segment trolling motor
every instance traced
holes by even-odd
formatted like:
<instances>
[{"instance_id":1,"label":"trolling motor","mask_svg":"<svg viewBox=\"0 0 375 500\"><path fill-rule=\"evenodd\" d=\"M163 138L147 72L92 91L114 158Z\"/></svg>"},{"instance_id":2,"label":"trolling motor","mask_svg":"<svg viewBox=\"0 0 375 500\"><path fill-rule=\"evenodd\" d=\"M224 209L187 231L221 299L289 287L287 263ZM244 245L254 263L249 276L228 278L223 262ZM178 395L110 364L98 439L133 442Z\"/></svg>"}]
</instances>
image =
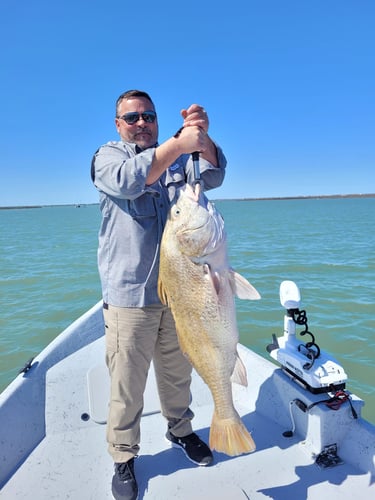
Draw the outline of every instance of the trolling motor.
<instances>
[{"instance_id":1,"label":"trolling motor","mask_svg":"<svg viewBox=\"0 0 375 500\"><path fill-rule=\"evenodd\" d=\"M284 372L302 387L313 393L329 392L344 389L347 376L344 370L333 357L319 348L315 341L315 336L308 330L306 311L299 309L301 301L300 291L294 281L283 281L280 286L280 304L287 310L284 319L284 335L280 337L272 336L273 342L267 346L267 350L272 358L279 362ZM296 338L296 324L305 327L300 336L308 335L310 340L304 343Z\"/></svg>"}]
</instances>

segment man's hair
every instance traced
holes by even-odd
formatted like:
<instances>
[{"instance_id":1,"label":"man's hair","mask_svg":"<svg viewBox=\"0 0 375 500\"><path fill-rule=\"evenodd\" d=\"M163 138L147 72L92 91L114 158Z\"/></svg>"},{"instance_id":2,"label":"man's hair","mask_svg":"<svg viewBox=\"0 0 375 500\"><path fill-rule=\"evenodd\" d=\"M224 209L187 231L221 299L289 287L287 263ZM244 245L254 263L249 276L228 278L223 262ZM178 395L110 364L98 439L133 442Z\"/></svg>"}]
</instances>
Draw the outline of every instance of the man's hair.
<instances>
[{"instance_id":1,"label":"man's hair","mask_svg":"<svg viewBox=\"0 0 375 500\"><path fill-rule=\"evenodd\" d=\"M129 99L138 97L142 97L148 99L155 108L153 101L149 95L149 94L143 91L137 90L133 89L135 90L129 90L121 94L118 98L116 102L116 117L118 117L118 109L123 99Z\"/></svg>"}]
</instances>

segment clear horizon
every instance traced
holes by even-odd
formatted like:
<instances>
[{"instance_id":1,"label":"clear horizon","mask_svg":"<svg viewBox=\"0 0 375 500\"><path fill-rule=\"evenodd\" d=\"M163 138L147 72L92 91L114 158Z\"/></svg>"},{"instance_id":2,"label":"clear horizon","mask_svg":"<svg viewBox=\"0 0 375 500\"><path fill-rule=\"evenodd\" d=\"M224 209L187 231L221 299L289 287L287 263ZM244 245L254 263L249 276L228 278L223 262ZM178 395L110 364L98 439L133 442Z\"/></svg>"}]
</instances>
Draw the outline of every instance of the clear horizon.
<instances>
[{"instance_id":1,"label":"clear horizon","mask_svg":"<svg viewBox=\"0 0 375 500\"><path fill-rule=\"evenodd\" d=\"M375 193L352 193L350 194L342 194L320 195L291 196L277 197L264 197L256 198L252 197L240 198L213 198L214 201L264 201L298 199L325 198L371 198L375 197ZM81 203L77 204L77 203L50 204L28 205L18 205L0 206L0 210L13 209L26 209L50 207L59 206L76 206L78 207L88 205L99 205L99 201L93 201L95 202Z\"/></svg>"},{"instance_id":2,"label":"clear horizon","mask_svg":"<svg viewBox=\"0 0 375 500\"><path fill-rule=\"evenodd\" d=\"M341 2L337 0L308 2L268 0L264 2L237 0L230 6L192 1L187 5L168 1L144 5L140 22L133 22L126 4L118 0L55 3L43 0L21 5L7 2L0 5L2 89L0 96L1 121L0 206L80 204L98 203L98 194L91 182L89 173L92 154L105 142L118 139L114 123L114 104L119 94L130 87L148 91L154 100L158 114L161 142L172 136L181 125L180 110L196 102L206 107L210 120L210 135L222 146L228 161L227 174L223 186L209 193L211 198L224 199L299 197L375 192L375 79L373 21L375 17L375 4L369 0Z\"/></svg>"}]
</instances>

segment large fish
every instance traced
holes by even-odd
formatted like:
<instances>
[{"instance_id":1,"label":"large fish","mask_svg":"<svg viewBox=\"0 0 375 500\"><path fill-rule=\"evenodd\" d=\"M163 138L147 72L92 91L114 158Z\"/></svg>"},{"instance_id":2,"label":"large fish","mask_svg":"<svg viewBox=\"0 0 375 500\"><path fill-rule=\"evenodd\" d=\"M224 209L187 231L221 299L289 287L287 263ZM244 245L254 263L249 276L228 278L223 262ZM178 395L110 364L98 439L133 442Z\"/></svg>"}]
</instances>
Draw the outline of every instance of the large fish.
<instances>
[{"instance_id":1,"label":"large fish","mask_svg":"<svg viewBox=\"0 0 375 500\"><path fill-rule=\"evenodd\" d=\"M238 334L234 296L244 299L259 299L260 295L247 280L230 268L228 261L226 239L223 219L220 214L204 195L198 183L194 189L188 185L181 189L176 202L171 206L161 243L158 291L161 301L170 307L175 320L181 350L188 358L195 369L209 387L213 397L215 407L211 425L209 442L210 448L233 456L255 451L255 443L240 418L233 404L231 381L247 385L246 370L237 353Z\"/></svg>"}]
</instances>

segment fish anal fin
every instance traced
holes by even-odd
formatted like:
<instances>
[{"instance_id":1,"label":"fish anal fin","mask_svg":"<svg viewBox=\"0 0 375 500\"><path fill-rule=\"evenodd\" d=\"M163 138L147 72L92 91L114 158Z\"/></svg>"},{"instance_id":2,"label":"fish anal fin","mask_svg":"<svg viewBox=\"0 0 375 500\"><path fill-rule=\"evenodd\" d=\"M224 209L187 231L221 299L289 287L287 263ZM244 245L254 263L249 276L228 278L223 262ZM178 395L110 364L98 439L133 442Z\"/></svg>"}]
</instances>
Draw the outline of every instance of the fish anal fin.
<instances>
[{"instance_id":1,"label":"fish anal fin","mask_svg":"<svg viewBox=\"0 0 375 500\"><path fill-rule=\"evenodd\" d=\"M256 446L250 434L239 417L235 418L220 419L220 417L214 412L210 430L209 445L212 450L224 453L230 456L237 456L246 453L255 452Z\"/></svg>"},{"instance_id":2,"label":"fish anal fin","mask_svg":"<svg viewBox=\"0 0 375 500\"><path fill-rule=\"evenodd\" d=\"M236 354L236 361L234 369L231 377L231 381L233 382L241 385L247 387L248 383L247 377L247 373L246 368L238 354L237 352Z\"/></svg>"},{"instance_id":3,"label":"fish anal fin","mask_svg":"<svg viewBox=\"0 0 375 500\"><path fill-rule=\"evenodd\" d=\"M229 279L232 290L234 295L241 299L256 300L260 299L261 297L257 290L249 283L247 279L246 279L238 273L231 269L229 271Z\"/></svg>"}]
</instances>

